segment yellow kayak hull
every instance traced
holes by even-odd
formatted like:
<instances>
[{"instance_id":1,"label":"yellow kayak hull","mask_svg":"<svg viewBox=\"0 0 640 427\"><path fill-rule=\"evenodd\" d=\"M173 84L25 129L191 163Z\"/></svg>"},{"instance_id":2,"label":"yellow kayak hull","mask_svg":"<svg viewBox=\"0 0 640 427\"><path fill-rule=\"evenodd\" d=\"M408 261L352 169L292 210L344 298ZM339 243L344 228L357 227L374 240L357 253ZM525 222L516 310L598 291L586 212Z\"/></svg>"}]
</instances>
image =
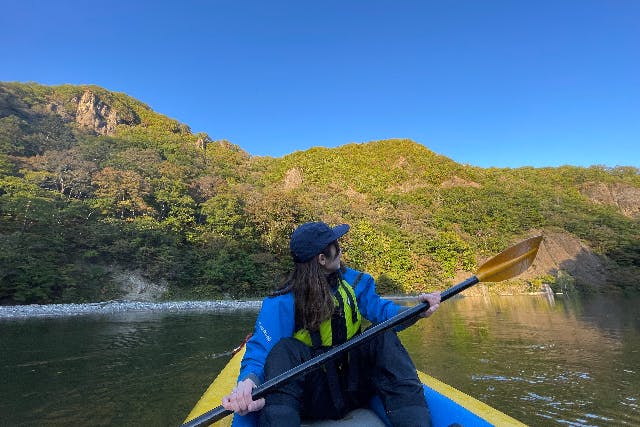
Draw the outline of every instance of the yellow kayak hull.
<instances>
[{"instance_id":1,"label":"yellow kayak hull","mask_svg":"<svg viewBox=\"0 0 640 427\"><path fill-rule=\"evenodd\" d=\"M429 404L434 426L447 425L457 422L465 426L472 425L515 426L525 426L525 424L474 398L422 372L418 371L419 378L425 386L425 395ZM244 346L233 357L211 384L186 418L185 423L199 416L220 405L223 397L231 391L236 384L242 358L245 350ZM327 425L344 426L371 425L371 418L365 418L374 416L379 422L379 426L385 424L369 410L364 409L348 414L343 421L321 421L308 424L317 427ZM231 425L233 417L229 416L212 425L220 427Z\"/></svg>"}]
</instances>

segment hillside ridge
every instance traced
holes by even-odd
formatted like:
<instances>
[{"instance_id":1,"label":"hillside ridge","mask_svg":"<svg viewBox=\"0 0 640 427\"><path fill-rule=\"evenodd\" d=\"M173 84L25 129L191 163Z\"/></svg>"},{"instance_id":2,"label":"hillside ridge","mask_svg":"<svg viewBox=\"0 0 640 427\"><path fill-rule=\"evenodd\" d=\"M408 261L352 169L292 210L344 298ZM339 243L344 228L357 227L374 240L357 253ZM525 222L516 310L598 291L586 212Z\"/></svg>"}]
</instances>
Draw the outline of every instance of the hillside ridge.
<instances>
[{"instance_id":1,"label":"hillside ridge","mask_svg":"<svg viewBox=\"0 0 640 427\"><path fill-rule=\"evenodd\" d=\"M277 158L253 156L228 140L215 140L203 133L193 134L188 125L155 112L130 96L89 85L42 86L37 84L0 83L0 304L102 300L121 296L122 271L134 272L136 283L161 284L167 298L263 295L280 282L291 265L286 241L296 224L310 220L352 224L344 240L345 258L353 267L366 270L374 276L382 293L411 293L441 288L474 271L481 261L521 239L541 232L546 239L535 267L518 280L490 287L496 292L532 292L546 283L557 289L640 291L636 278L640 270L640 171L634 167L484 168L459 164L408 138L345 144L335 148L316 147Z\"/></svg>"}]
</instances>

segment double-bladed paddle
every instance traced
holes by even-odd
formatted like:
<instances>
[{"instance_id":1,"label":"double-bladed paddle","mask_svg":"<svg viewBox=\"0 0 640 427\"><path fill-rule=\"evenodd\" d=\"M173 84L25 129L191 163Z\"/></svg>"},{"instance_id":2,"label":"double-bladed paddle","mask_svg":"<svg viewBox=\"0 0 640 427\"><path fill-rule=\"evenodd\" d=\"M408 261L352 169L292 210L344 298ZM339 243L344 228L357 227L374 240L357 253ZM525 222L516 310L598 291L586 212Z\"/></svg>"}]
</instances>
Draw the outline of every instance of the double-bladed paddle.
<instances>
[{"instance_id":1,"label":"double-bladed paddle","mask_svg":"<svg viewBox=\"0 0 640 427\"><path fill-rule=\"evenodd\" d=\"M527 270L534 260L543 236L536 236L523 241L509 248L482 264L475 275L441 293L442 302L470 287L480 282L498 282L515 277ZM357 335L350 340L327 351L265 382L253 390L252 395L253 400L261 398L274 388L286 381L320 367L324 363L337 357L341 354L384 332L389 329L408 321L429 308L428 302L423 302L401 312L392 318L371 327L362 333ZM233 413L222 406L219 406L183 424L182 427L199 427L208 425Z\"/></svg>"}]
</instances>

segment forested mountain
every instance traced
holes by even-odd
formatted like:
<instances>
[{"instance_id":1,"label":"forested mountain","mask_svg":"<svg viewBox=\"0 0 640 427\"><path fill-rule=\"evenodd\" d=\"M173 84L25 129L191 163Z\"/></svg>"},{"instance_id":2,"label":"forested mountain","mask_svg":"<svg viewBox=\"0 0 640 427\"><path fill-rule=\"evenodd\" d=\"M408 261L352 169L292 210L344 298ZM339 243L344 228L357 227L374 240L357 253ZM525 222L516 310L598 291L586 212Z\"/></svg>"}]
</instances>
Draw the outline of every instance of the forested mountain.
<instances>
[{"instance_id":1,"label":"forested mountain","mask_svg":"<svg viewBox=\"0 0 640 427\"><path fill-rule=\"evenodd\" d=\"M478 263L524 237L543 232L546 238L543 257L525 279L507 285L520 290L536 290L542 282L585 290L640 290L640 170L630 167L486 169L458 164L410 140L389 140L347 145L333 149L315 148L278 158L256 157L227 141L215 141L205 134L193 134L188 126L157 113L132 97L93 86L42 86L37 84L0 83L0 304L94 301L117 298L120 291L113 279L113 271L135 271L157 283L168 284L168 298L197 298L261 296L279 282L289 267L288 237L297 223L321 219L331 224L349 222L353 228L344 241L346 262L368 271L378 279L382 292L411 292L443 288L476 268Z\"/></svg>"}]
</instances>

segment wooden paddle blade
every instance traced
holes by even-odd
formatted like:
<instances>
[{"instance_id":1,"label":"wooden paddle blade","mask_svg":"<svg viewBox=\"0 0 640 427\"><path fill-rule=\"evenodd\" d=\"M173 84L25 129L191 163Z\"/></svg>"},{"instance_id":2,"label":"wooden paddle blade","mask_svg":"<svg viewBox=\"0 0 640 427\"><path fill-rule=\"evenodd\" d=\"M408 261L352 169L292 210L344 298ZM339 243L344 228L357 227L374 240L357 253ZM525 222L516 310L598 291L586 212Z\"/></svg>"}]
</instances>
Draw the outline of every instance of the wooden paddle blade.
<instances>
[{"instance_id":1,"label":"wooden paddle blade","mask_svg":"<svg viewBox=\"0 0 640 427\"><path fill-rule=\"evenodd\" d=\"M537 236L528 239L508 248L502 252L481 265L476 275L481 282L498 282L515 277L527 270L534 260L538 251L541 242L543 238L542 236Z\"/></svg>"}]
</instances>

